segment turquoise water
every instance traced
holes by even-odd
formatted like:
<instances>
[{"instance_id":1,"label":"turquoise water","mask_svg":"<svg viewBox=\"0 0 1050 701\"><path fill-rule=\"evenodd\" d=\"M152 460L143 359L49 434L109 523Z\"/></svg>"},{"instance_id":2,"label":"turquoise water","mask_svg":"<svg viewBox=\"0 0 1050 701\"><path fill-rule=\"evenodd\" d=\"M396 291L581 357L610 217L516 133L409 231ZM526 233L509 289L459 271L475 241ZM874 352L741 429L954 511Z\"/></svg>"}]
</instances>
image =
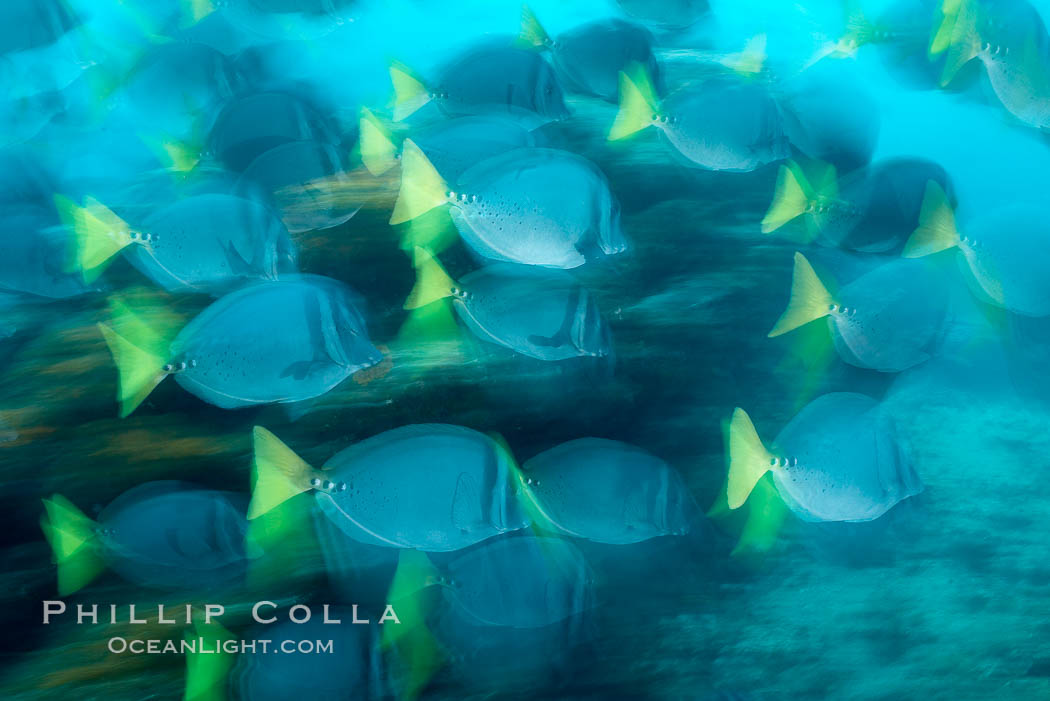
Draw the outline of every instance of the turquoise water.
<instances>
[{"instance_id":1,"label":"turquoise water","mask_svg":"<svg viewBox=\"0 0 1050 701\"><path fill-rule=\"evenodd\" d=\"M359 108L368 106L396 141L450 117L432 108L395 124L389 65L394 59L431 82L447 61L480 42L511 42L520 29L521 6L507 2L364 1L314 16L292 13L277 24L223 7L198 21L182 6L76 0L67 8L79 21L74 53L97 64L76 67L55 109L12 98L11 175L3 177L8 256L26 255L16 242L54 231L77 263L75 228L54 213L52 195L97 199L134 226L190 194L235 192L264 205L298 251L298 270L349 284L378 356L305 404L223 408L169 378L125 418L119 418L118 371L98 323L117 326L110 300L123 299L157 331L175 331L229 292L172 289L119 253L83 294L54 300L0 279L0 332L0 446L4 510L9 516L2 549L5 626L2 683L5 698L180 698L188 686L185 656L115 654L107 647L114 637L181 640L193 627L157 623L157 606L225 604L221 624L236 638L259 636L249 611L256 601L313 606L358 604L375 619L393 599L408 633L400 644L380 645L380 628L283 627L265 632L336 640L334 655L293 655L254 688L244 654L196 698L287 698L333 681L333 698L516 699L1040 699L1050 694L1045 474L1050 446L1045 317L1021 314L994 298L953 250L922 259L938 272L946 310L929 357L895 373L844 363L821 319L783 337L766 338L788 301L794 251L803 252L832 291L899 257L910 229L876 253L808 241L803 228L761 233L785 157L740 173L699 168L651 127L619 142L606 139L618 104L565 90L568 118L550 121L514 112L526 134L595 163L620 209L627 252L596 256L563 274L589 295L611 339L601 356L548 361L482 338L453 315L433 329L403 307L419 275L405 241L430 244L450 277L461 281L485 261L439 209L416 221L447 232L437 239L389 222L402 182L401 165L374 176L361 163ZM402 548L350 539L309 494L294 497L278 511L285 521L231 580L172 588L164 556L185 571L220 548L211 536L159 539L126 570L110 565L76 592L57 590L56 558L41 532L42 499L59 492L92 519L128 489L162 479L228 493L238 512L252 494L253 427L264 426L312 466L385 430L441 422L501 436L485 450L521 464L564 442L588 436L623 441L662 459L689 498L688 532L619 545L560 534L586 566L586 604L548 625L537 624L564 602L554 594L511 612L530 625L465 624L451 593L484 578L456 559L477 552L488 568L504 562L491 544L532 537L530 529L501 534L449 552L416 544L450 583L391 590ZM815 110L838 108L858 90L870 100L857 121L877 124L877 138L852 175L890 158L923 159L945 170L961 233L982 215L1011 204L1042 206L1050 155L1044 135L1006 110L976 59L947 88L906 80L877 42L803 70L809 58L845 31L840 3L713 2L686 28L647 24L665 96L727 74L784 105L798 73L828 67L843 78ZM800 518L776 499L765 519L753 505L731 513L725 508L729 420L736 406L746 409L766 446L807 402L830 391L868 394L895 428L900 462L913 468L925 487L873 520L818 522ZM339 167L307 176L318 189L244 190L240 169L225 163L206 145L217 114L241 96L270 91L291 95L315 110ZM208 46L204 75L236 77L213 104L173 91L192 62L132 90L158 46ZM26 53L7 38L11 91L37 96L56 86L39 65L57 74L68 56L57 41ZM586 23L629 16L617 2L529 3L550 37ZM247 374L266 365L269 339L282 334L277 306L242 311L219 340L256 329L238 369ZM531 591L558 576L549 549L535 561L517 553L498 574L495 590ZM77 626L72 614L41 624L44 600L122 610L119 622ZM404 502L443 484L436 473L379 483ZM742 77L728 68L751 39L765 35L764 70ZM611 479L592 478L577 485L567 502L585 516ZM147 534L169 527L149 508L131 530ZM439 462L424 450L395 463L405 470ZM46 211L46 225L24 224L25 202ZM150 624L128 624L127 605L136 604ZM840 192L848 193L852 168L839 164ZM886 3L867 2L864 16L879 19ZM232 550L245 556L236 517ZM252 377L237 388L249 394L263 384ZM1031 256L1035 270L1050 272L1046 257ZM1038 253L1046 228L1031 233ZM63 275L84 272L60 260ZM1031 3L1044 19L1050 5Z\"/></svg>"}]
</instances>

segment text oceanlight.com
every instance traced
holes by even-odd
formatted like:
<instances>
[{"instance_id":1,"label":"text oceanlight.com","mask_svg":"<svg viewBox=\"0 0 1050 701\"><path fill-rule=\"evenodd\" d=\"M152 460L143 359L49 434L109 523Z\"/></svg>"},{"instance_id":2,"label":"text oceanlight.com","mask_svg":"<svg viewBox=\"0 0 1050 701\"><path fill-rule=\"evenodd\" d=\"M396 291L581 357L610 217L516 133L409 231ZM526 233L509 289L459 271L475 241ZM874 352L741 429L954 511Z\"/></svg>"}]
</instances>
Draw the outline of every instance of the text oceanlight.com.
<instances>
[{"instance_id":1,"label":"text oceanlight.com","mask_svg":"<svg viewBox=\"0 0 1050 701\"><path fill-rule=\"evenodd\" d=\"M263 654L272 653L295 654L330 654L334 653L332 640L280 640L276 641L267 639L241 640L228 639L224 640L207 639L200 637L177 640L164 640L152 639L148 640L134 639L130 640L120 637L109 639L108 648L111 653L118 654L130 653L135 654Z\"/></svg>"}]
</instances>

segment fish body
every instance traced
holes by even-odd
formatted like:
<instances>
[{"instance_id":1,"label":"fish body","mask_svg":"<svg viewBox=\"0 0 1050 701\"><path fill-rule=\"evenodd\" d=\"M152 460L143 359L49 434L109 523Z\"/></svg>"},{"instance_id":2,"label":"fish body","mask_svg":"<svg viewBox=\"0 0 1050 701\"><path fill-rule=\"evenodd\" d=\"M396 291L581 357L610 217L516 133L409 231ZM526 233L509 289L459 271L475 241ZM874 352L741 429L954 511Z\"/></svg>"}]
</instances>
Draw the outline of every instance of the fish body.
<instances>
[{"instance_id":1,"label":"fish body","mask_svg":"<svg viewBox=\"0 0 1050 701\"><path fill-rule=\"evenodd\" d=\"M775 102L764 87L732 78L716 78L671 94L661 103L655 124L675 151L683 156L687 163L708 170L739 172L752 171L766 164L787 158L790 154L789 145L780 113Z\"/></svg>"},{"instance_id":2,"label":"fish body","mask_svg":"<svg viewBox=\"0 0 1050 701\"><path fill-rule=\"evenodd\" d=\"M458 550L504 532L517 530L529 524L517 500L517 481L512 460L496 441L483 434L463 427L440 424L417 424L390 430L360 442L333 456L324 466L324 475L336 486L317 495L318 504L327 517L353 539L376 545L436 552Z\"/></svg>"},{"instance_id":3,"label":"fish body","mask_svg":"<svg viewBox=\"0 0 1050 701\"><path fill-rule=\"evenodd\" d=\"M542 139L528 129L518 120L498 115L468 116L445 120L413 130L411 137L446 181L456 183L468 169L488 159L519 148L528 148L542 145Z\"/></svg>"},{"instance_id":4,"label":"fish body","mask_svg":"<svg viewBox=\"0 0 1050 701\"><path fill-rule=\"evenodd\" d=\"M517 265L496 263L482 268L463 277L453 295L453 305L459 317L476 336L539 360L556 361L583 356L602 357L612 352L609 330L592 296L570 276L562 272Z\"/></svg>"},{"instance_id":5,"label":"fish body","mask_svg":"<svg viewBox=\"0 0 1050 701\"><path fill-rule=\"evenodd\" d=\"M223 408L236 408L260 404L304 401L324 394L355 372L378 363L382 356L369 340L357 297L346 285L324 277L306 275L250 285L228 294L213 303L181 330L171 344L166 372L174 373L178 384L203 400Z\"/></svg>"},{"instance_id":6,"label":"fish body","mask_svg":"<svg viewBox=\"0 0 1050 701\"><path fill-rule=\"evenodd\" d=\"M537 455L524 464L524 473L531 492L549 522L542 524L566 534L605 543L630 544L665 535L681 535L688 532L690 520L697 507L679 474L665 462L643 450L619 441L594 438L585 438L567 442Z\"/></svg>"},{"instance_id":7,"label":"fish body","mask_svg":"<svg viewBox=\"0 0 1050 701\"><path fill-rule=\"evenodd\" d=\"M898 441L893 423L876 401L867 396L853 393L830 393L808 403L780 432L767 451L746 413L737 408L730 425L730 466L727 495L730 508L738 508L746 499L752 488L766 472L771 472L777 492L786 505L802 520L817 522L851 522L870 521L880 517L901 501L922 492L922 485Z\"/></svg>"},{"instance_id":8,"label":"fish body","mask_svg":"<svg viewBox=\"0 0 1050 701\"><path fill-rule=\"evenodd\" d=\"M254 201L230 195L204 194L186 198L154 212L141 224L141 231L149 233L149 241L124 249L133 265L168 291L223 293L248 280L276 280L280 275L296 272L296 253L286 228L268 208Z\"/></svg>"},{"instance_id":9,"label":"fish body","mask_svg":"<svg viewBox=\"0 0 1050 701\"><path fill-rule=\"evenodd\" d=\"M455 186L455 197L450 197L450 214L464 242L479 255L490 260L568 269L583 265L589 258L623 252L628 246L621 229L619 207L602 173L590 161L571 153L554 149L536 148L514 150L481 162L464 173Z\"/></svg>"},{"instance_id":10,"label":"fish body","mask_svg":"<svg viewBox=\"0 0 1050 701\"><path fill-rule=\"evenodd\" d=\"M513 535L492 540L459 556L448 564L447 573L452 584L442 590L446 600L479 625L528 629L544 627L580 615L593 606L592 575L589 567L579 550L567 540L526 535Z\"/></svg>"},{"instance_id":11,"label":"fish body","mask_svg":"<svg viewBox=\"0 0 1050 701\"><path fill-rule=\"evenodd\" d=\"M125 579L146 586L157 588L177 588L215 585L231 581L242 575L246 561L244 542L247 526L245 515L247 500L239 494L197 488L180 482L160 481L144 484L127 491L107 506L99 515L98 532L106 563Z\"/></svg>"},{"instance_id":12,"label":"fish body","mask_svg":"<svg viewBox=\"0 0 1050 701\"><path fill-rule=\"evenodd\" d=\"M660 82L659 66L653 53L653 38L650 32L640 25L617 19L609 19L584 24L564 32L549 44L554 67L566 88L573 92L595 96L610 102L616 102L619 94L618 73L634 63L644 66L656 84Z\"/></svg>"},{"instance_id":13,"label":"fish body","mask_svg":"<svg viewBox=\"0 0 1050 701\"><path fill-rule=\"evenodd\" d=\"M19 202L0 203L0 220L4 221L0 235L0 246L4 253L0 258L0 290L58 299L71 297L83 294L91 289L72 267L73 241L68 232L61 227L53 208L28 200Z\"/></svg>"},{"instance_id":14,"label":"fish body","mask_svg":"<svg viewBox=\"0 0 1050 701\"><path fill-rule=\"evenodd\" d=\"M617 4L629 15L645 23L669 29L675 29L687 27L695 23L706 15L710 11L708 0L617 0Z\"/></svg>"},{"instance_id":15,"label":"fish body","mask_svg":"<svg viewBox=\"0 0 1050 701\"><path fill-rule=\"evenodd\" d=\"M274 147L258 155L244 170L238 183L238 189L246 196L262 195L270 201L277 210L289 231L293 233L331 228L346 222L360 209L361 202L349 201L341 191L348 182L345 157L332 144L310 140L306 141L291 141Z\"/></svg>"}]
</instances>

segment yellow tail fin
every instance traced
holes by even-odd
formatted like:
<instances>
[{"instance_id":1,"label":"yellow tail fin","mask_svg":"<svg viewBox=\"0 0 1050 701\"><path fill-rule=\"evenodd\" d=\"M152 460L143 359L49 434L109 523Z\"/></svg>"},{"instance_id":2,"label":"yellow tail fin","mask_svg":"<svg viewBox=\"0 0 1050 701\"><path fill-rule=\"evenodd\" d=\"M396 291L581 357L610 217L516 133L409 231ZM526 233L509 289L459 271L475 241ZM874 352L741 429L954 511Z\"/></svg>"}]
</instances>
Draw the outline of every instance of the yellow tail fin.
<instances>
[{"instance_id":1,"label":"yellow tail fin","mask_svg":"<svg viewBox=\"0 0 1050 701\"><path fill-rule=\"evenodd\" d=\"M397 162L397 148L390 133L379 121L371 111L363 107L361 113L359 132L359 140L362 161L369 172L373 175L378 176L386 172L395 166Z\"/></svg>"},{"instance_id":2,"label":"yellow tail fin","mask_svg":"<svg viewBox=\"0 0 1050 701\"><path fill-rule=\"evenodd\" d=\"M396 607L401 625L382 625L380 645L384 652L393 652L396 661L399 697L411 700L417 698L432 678L443 665L446 656L439 642L430 631L426 623L428 612L427 600L428 596L427 587L442 582L440 574L424 553L409 549L402 549L399 554L398 564L387 595L387 603Z\"/></svg>"},{"instance_id":3,"label":"yellow tail fin","mask_svg":"<svg viewBox=\"0 0 1050 701\"><path fill-rule=\"evenodd\" d=\"M92 198L87 198L84 206L77 205L70 199L57 194L54 199L59 214L65 226L73 232L76 248L75 266L87 282L93 282L104 270L109 260L125 247L133 242L128 225L110 210Z\"/></svg>"},{"instance_id":4,"label":"yellow tail fin","mask_svg":"<svg viewBox=\"0 0 1050 701\"><path fill-rule=\"evenodd\" d=\"M727 503L730 509L736 509L743 505L762 476L771 469L773 458L762 443L747 413L742 408L736 408L730 421L729 436L729 468L727 486Z\"/></svg>"},{"instance_id":5,"label":"yellow tail fin","mask_svg":"<svg viewBox=\"0 0 1050 701\"><path fill-rule=\"evenodd\" d=\"M781 165L779 169L774 195L769 209L763 218L761 224L761 233L770 233L776 230L805 213L811 204L813 196L811 187L800 169L794 163L789 166Z\"/></svg>"},{"instance_id":6,"label":"yellow tail fin","mask_svg":"<svg viewBox=\"0 0 1050 701\"><path fill-rule=\"evenodd\" d=\"M45 514L41 520L41 527L52 550L57 567L58 593L63 596L74 593L94 579L104 569L95 534L97 524L62 495L56 494L44 500Z\"/></svg>"},{"instance_id":7,"label":"yellow tail fin","mask_svg":"<svg viewBox=\"0 0 1050 701\"><path fill-rule=\"evenodd\" d=\"M448 185L440 175L426 156L411 139L405 139L402 151L402 163L401 186L390 221L392 225L406 222L448 202Z\"/></svg>"},{"instance_id":8,"label":"yellow tail fin","mask_svg":"<svg viewBox=\"0 0 1050 701\"><path fill-rule=\"evenodd\" d=\"M949 40L946 49L945 63L940 81L941 88L948 86L962 67L977 56L979 52L981 39L978 33L976 11L971 2L962 2L954 13ZM934 42L939 42L938 46L943 45L943 39L938 37L942 32L939 29L934 38Z\"/></svg>"},{"instance_id":9,"label":"yellow tail fin","mask_svg":"<svg viewBox=\"0 0 1050 701\"><path fill-rule=\"evenodd\" d=\"M907 241L902 251L902 257L913 258L929 255L958 245L959 239L954 213L946 195L938 183L930 179L927 184L919 216L919 225Z\"/></svg>"},{"instance_id":10,"label":"yellow tail fin","mask_svg":"<svg viewBox=\"0 0 1050 701\"><path fill-rule=\"evenodd\" d=\"M634 63L625 71L619 73L619 95L620 103L619 110L608 135L608 140L619 140L650 126L655 122L654 116L658 113L658 103L652 83L647 71L640 64Z\"/></svg>"},{"instance_id":11,"label":"yellow tail fin","mask_svg":"<svg viewBox=\"0 0 1050 701\"><path fill-rule=\"evenodd\" d=\"M406 66L398 62L392 62L389 69L394 91L394 97L393 116L395 121L401 121L420 109L432 100L432 95L422 80L418 77Z\"/></svg>"},{"instance_id":12,"label":"yellow tail fin","mask_svg":"<svg viewBox=\"0 0 1050 701\"><path fill-rule=\"evenodd\" d=\"M118 397L121 418L128 416L168 374L164 367L169 360L171 329L165 327L173 323L165 314L154 319L166 328L153 328L138 317L124 304L118 300L110 300L111 321L107 324L97 324L116 364L119 376Z\"/></svg>"},{"instance_id":13,"label":"yellow tail fin","mask_svg":"<svg viewBox=\"0 0 1050 701\"><path fill-rule=\"evenodd\" d=\"M520 39L522 43L528 46L536 46L540 47L547 46L550 42L550 37L544 29L536 16L527 5L522 5Z\"/></svg>"},{"instance_id":14,"label":"yellow tail fin","mask_svg":"<svg viewBox=\"0 0 1050 701\"><path fill-rule=\"evenodd\" d=\"M738 74L745 77L754 76L762 72L767 58L766 49L767 37L764 32L749 39L743 50L739 53L731 54L721 61L721 64Z\"/></svg>"},{"instance_id":15,"label":"yellow tail fin","mask_svg":"<svg viewBox=\"0 0 1050 701\"><path fill-rule=\"evenodd\" d=\"M248 511L248 519L255 519L295 496L313 489L312 480L323 480L323 473L315 470L268 430L257 425L253 430L253 489Z\"/></svg>"},{"instance_id":16,"label":"yellow tail fin","mask_svg":"<svg viewBox=\"0 0 1050 701\"><path fill-rule=\"evenodd\" d=\"M456 283L445 271L438 260L425 249L417 247L415 251L414 261L417 277L416 283L405 302L403 308L407 310L416 309L453 295Z\"/></svg>"},{"instance_id":17,"label":"yellow tail fin","mask_svg":"<svg viewBox=\"0 0 1050 701\"><path fill-rule=\"evenodd\" d=\"M195 646L186 653L186 685L182 701L225 701L227 697L226 690L227 676L235 661L235 656L223 647L224 642L238 639L231 632L217 622L203 623L199 620L194 622L194 627L191 632L188 628L184 633L184 638L188 641L203 641L203 646L200 650Z\"/></svg>"},{"instance_id":18,"label":"yellow tail fin","mask_svg":"<svg viewBox=\"0 0 1050 701\"><path fill-rule=\"evenodd\" d=\"M827 316L834 301L830 293L805 257L796 251L794 258L794 267L792 284L788 306L769 333L768 337L776 337L817 319Z\"/></svg>"}]
</instances>

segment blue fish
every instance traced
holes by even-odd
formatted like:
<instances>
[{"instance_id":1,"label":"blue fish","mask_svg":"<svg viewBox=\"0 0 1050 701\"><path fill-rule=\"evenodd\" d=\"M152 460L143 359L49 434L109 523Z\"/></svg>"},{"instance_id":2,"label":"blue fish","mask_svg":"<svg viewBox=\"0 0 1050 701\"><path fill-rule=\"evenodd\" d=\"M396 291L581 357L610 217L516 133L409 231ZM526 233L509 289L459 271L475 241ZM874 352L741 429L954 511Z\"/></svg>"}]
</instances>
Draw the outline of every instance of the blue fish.
<instances>
[{"instance_id":1,"label":"blue fish","mask_svg":"<svg viewBox=\"0 0 1050 701\"><path fill-rule=\"evenodd\" d=\"M129 224L98 202L90 199L82 208L63 198L57 199L76 235L78 263L86 280L93 281L117 252L121 251L136 268L167 291L202 292L219 295L249 280L276 280L280 275L296 272L296 250L285 227L268 208L254 201L226 194L202 194L185 198L151 212L141 223Z\"/></svg>"},{"instance_id":2,"label":"blue fish","mask_svg":"<svg viewBox=\"0 0 1050 701\"><path fill-rule=\"evenodd\" d=\"M778 494L791 511L804 521L870 521L880 517L899 502L922 492L923 486L898 441L892 421L870 397L853 393L831 393L819 397L804 407L779 433L769 449L764 446L746 412L736 408L730 425L729 446L728 506L734 510L743 504L760 478L770 471Z\"/></svg>"},{"instance_id":3,"label":"blue fish","mask_svg":"<svg viewBox=\"0 0 1050 701\"><path fill-rule=\"evenodd\" d=\"M447 204L454 223L464 242L479 256L491 260L555 268L575 268L601 255L613 255L625 251L628 246L620 226L620 208L600 170L586 159L565 151L543 148L517 149L483 161L468 170L450 187L418 147L409 139L403 148L401 189L391 219L392 224L407 222L434 208Z\"/></svg>"},{"instance_id":4,"label":"blue fish","mask_svg":"<svg viewBox=\"0 0 1050 701\"><path fill-rule=\"evenodd\" d=\"M620 73L620 109L608 135L609 140L619 140L651 126L657 129L684 164L708 170L735 172L748 172L790 156L790 147L779 108L769 91L761 85L736 76L715 77L697 85L688 85L660 100L644 68L636 64L631 69Z\"/></svg>"},{"instance_id":5,"label":"blue fish","mask_svg":"<svg viewBox=\"0 0 1050 701\"><path fill-rule=\"evenodd\" d=\"M417 249L417 284L404 306L410 310L450 296L454 310L463 323L480 339L501 345L523 355L541 360L556 361L580 357L603 357L611 354L612 348L609 329L593 297L570 275L561 271L504 263L493 263L465 276L459 281L452 281L434 258L421 249Z\"/></svg>"},{"instance_id":6,"label":"blue fish","mask_svg":"<svg viewBox=\"0 0 1050 701\"><path fill-rule=\"evenodd\" d=\"M708 0L615 0L621 9L629 15L643 22L667 29L681 29L691 25L708 15L710 9Z\"/></svg>"},{"instance_id":7,"label":"blue fish","mask_svg":"<svg viewBox=\"0 0 1050 701\"><path fill-rule=\"evenodd\" d=\"M318 505L328 519L355 540L379 546L441 552L457 550L505 532L523 528L529 524L519 502L517 467L508 451L494 439L467 428L441 424L420 424L401 427L374 436L337 453L319 471L311 468L269 432L257 426L254 433L256 480L249 515L254 519L296 494L314 490Z\"/></svg>"},{"instance_id":8,"label":"blue fish","mask_svg":"<svg viewBox=\"0 0 1050 701\"><path fill-rule=\"evenodd\" d=\"M569 113L564 101L562 88L552 67L534 51L497 44L487 44L464 51L442 68L433 86L429 86L403 65L395 63L389 68L395 92L394 119L400 121L433 101L441 112L449 116L459 116L497 113L508 114L524 120L532 126L567 117Z\"/></svg>"},{"instance_id":9,"label":"blue fish","mask_svg":"<svg viewBox=\"0 0 1050 701\"><path fill-rule=\"evenodd\" d=\"M522 39L528 43L550 51L554 68L569 91L593 96L616 103L619 92L619 74L633 64L643 65L655 83L659 83L659 66L653 53L653 36L647 29L636 24L617 19L602 20L583 24L551 38L528 7L523 7Z\"/></svg>"},{"instance_id":10,"label":"blue fish","mask_svg":"<svg viewBox=\"0 0 1050 701\"><path fill-rule=\"evenodd\" d=\"M442 120L411 129L410 138L423 152L447 182L455 182L471 167L489 158L515 149L544 145L544 140L517 120L500 115L484 115ZM402 143L394 144L398 135L377 119L373 113L365 108L360 121L360 142L362 161L371 174L379 175L393 168L401 156Z\"/></svg>"},{"instance_id":11,"label":"blue fish","mask_svg":"<svg viewBox=\"0 0 1050 701\"><path fill-rule=\"evenodd\" d=\"M75 245L72 237L61 225L53 207L46 207L27 200L20 203L0 203L0 220L3 224L0 234L0 246L4 253L0 258L0 291L19 293L58 299L71 297L83 294L91 289L74 269Z\"/></svg>"},{"instance_id":12,"label":"blue fish","mask_svg":"<svg viewBox=\"0 0 1050 701\"><path fill-rule=\"evenodd\" d=\"M65 0L5 0L0 6L0 55L27 50L52 44L68 32L78 26L80 22Z\"/></svg>"},{"instance_id":13,"label":"blue fish","mask_svg":"<svg viewBox=\"0 0 1050 701\"><path fill-rule=\"evenodd\" d=\"M207 138L207 152L226 167L238 172L245 170L257 157L275 147L294 141L313 141L332 143L338 141L332 127L310 102L294 94L279 92L263 92L239 96L227 103L217 117Z\"/></svg>"},{"instance_id":14,"label":"blue fish","mask_svg":"<svg viewBox=\"0 0 1050 701\"><path fill-rule=\"evenodd\" d=\"M341 624L324 624L320 611L312 610L310 620L303 623L284 621L252 629L246 639L257 641L256 649L240 654L230 672L228 683L238 698L254 701L281 701L306 695L317 700L377 699L386 697L387 681L380 645L379 627L375 624L353 624L354 610L333 608L329 610L329 619L340 620ZM301 642L315 646L319 642L326 643L331 640L331 654L286 654L281 646L296 646ZM269 646L265 653L258 640L268 640Z\"/></svg>"},{"instance_id":15,"label":"blue fish","mask_svg":"<svg viewBox=\"0 0 1050 701\"><path fill-rule=\"evenodd\" d=\"M382 355L370 342L357 295L342 283L318 275L289 276L278 281L251 284L221 298L202 311L170 341L121 304L114 304L113 322L99 325L119 370L121 416L129 415L167 375L173 375L181 386L204 401L222 408L238 408L262 404L299 402L320 396L354 373L378 363Z\"/></svg>"},{"instance_id":16,"label":"blue fish","mask_svg":"<svg viewBox=\"0 0 1050 701\"><path fill-rule=\"evenodd\" d=\"M100 512L97 522L92 521L60 494L44 500L46 511L41 523L58 563L59 592L66 595L86 584L100 571L103 562L126 580L145 587L164 589L208 589L231 583L244 574L246 565L245 538L248 523L245 517L246 499L242 495L198 488L182 482L159 481L142 484L122 494Z\"/></svg>"},{"instance_id":17,"label":"blue fish","mask_svg":"<svg viewBox=\"0 0 1050 701\"><path fill-rule=\"evenodd\" d=\"M935 181L928 184L922 207L919 226L905 245L902 255L906 257L919 257L956 247L960 262L983 299L1017 314L1035 317L1050 316L1050 249L1047 245L1050 232L1044 207L1036 204L1015 203L994 209L978 217L959 231L950 199Z\"/></svg>"},{"instance_id":18,"label":"blue fish","mask_svg":"<svg viewBox=\"0 0 1050 701\"><path fill-rule=\"evenodd\" d=\"M928 360L936 351L937 344L944 332L948 308L947 280L935 266L905 259L895 259L859 277L832 294L802 253L797 252L789 305L768 335L773 338L825 316L840 357L849 364L882 372L900 372Z\"/></svg>"},{"instance_id":19,"label":"blue fish","mask_svg":"<svg viewBox=\"0 0 1050 701\"><path fill-rule=\"evenodd\" d=\"M470 550L448 563L443 569L447 576L441 592L446 601L479 625L529 629L541 628L582 614L594 606L593 577L590 568L580 551L566 539L513 535L495 539Z\"/></svg>"},{"instance_id":20,"label":"blue fish","mask_svg":"<svg viewBox=\"0 0 1050 701\"><path fill-rule=\"evenodd\" d=\"M252 198L260 196L271 202L289 231L293 233L331 228L347 222L360 208L361 202L347 199L343 192L348 181L346 173L346 158L334 145L318 141L307 140L288 142L270 149L259 155L245 168L238 183L238 189L245 197Z\"/></svg>"},{"instance_id":21,"label":"blue fish","mask_svg":"<svg viewBox=\"0 0 1050 701\"><path fill-rule=\"evenodd\" d=\"M681 476L665 462L641 449L619 441L594 438L583 438L561 444L530 459L523 466L526 488L545 519L539 524L565 534L604 543L630 544L665 535L682 535L688 532L697 507Z\"/></svg>"}]
</instances>

